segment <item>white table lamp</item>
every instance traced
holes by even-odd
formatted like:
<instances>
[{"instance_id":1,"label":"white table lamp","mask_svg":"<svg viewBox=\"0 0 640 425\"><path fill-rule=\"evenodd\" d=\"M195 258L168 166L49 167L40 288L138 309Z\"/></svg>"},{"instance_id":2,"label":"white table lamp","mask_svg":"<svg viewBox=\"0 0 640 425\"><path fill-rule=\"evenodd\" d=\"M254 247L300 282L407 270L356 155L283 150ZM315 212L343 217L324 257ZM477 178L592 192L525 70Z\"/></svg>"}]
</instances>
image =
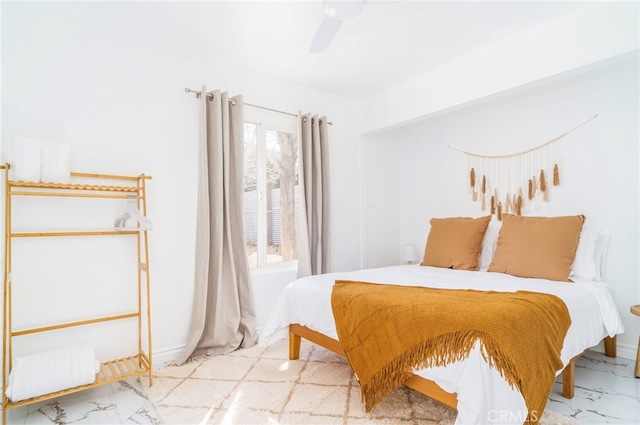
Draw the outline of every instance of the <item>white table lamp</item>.
<instances>
[{"instance_id":1,"label":"white table lamp","mask_svg":"<svg viewBox=\"0 0 640 425\"><path fill-rule=\"evenodd\" d=\"M419 258L418 255L417 247L415 245L411 244L404 244L402 250L402 262L405 264L413 264L413 263L418 261Z\"/></svg>"}]
</instances>

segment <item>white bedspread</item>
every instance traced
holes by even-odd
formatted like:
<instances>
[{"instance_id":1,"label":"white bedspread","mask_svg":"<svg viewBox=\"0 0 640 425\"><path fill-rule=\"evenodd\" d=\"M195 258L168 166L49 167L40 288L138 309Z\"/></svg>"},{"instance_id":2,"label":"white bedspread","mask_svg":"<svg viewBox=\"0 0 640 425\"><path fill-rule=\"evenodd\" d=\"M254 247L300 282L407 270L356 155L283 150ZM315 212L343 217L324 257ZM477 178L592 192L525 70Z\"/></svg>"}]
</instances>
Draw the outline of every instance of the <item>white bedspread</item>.
<instances>
[{"instance_id":1,"label":"white bedspread","mask_svg":"<svg viewBox=\"0 0 640 425\"><path fill-rule=\"evenodd\" d=\"M279 298L275 310L268 320L260 338L260 344L268 344L288 336L288 325L294 323L301 324L337 340L330 300L333 283L338 279L450 289L468 289L513 292L520 290L534 291L556 295L565 302L572 320L561 354L562 361L566 365L571 359L585 350L596 345L606 336L613 336L623 332L622 322L606 283L576 279L574 283L555 282L542 279L521 278L499 273L454 270L414 265L407 265L312 276L296 280L287 286ZM490 367L482 358L478 343L467 359L447 366L420 370L414 373L434 381L447 392L457 393L458 413L456 424L522 424L526 417L527 410L522 396L516 389L512 389L496 370ZM525 342L535 344L534 340Z\"/></svg>"}]
</instances>

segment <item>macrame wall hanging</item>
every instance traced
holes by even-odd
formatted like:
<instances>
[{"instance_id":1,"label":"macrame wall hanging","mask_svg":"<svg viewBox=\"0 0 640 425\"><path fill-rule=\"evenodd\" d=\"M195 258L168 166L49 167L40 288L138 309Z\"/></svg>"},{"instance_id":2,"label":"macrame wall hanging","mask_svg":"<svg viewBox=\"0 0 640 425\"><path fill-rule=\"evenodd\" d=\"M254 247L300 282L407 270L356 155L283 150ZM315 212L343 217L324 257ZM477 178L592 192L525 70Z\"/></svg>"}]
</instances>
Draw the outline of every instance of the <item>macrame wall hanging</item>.
<instances>
[{"instance_id":1,"label":"macrame wall hanging","mask_svg":"<svg viewBox=\"0 0 640 425\"><path fill-rule=\"evenodd\" d=\"M497 220L502 220L502 214L508 213L522 216L523 210L535 202L540 201L549 202L551 187L560 185L560 162L561 140L570 133L597 117L596 115L574 128L536 147L524 151L506 155L491 156L472 153L449 147L468 156L469 164L469 192L474 202L480 202L482 211L487 211L496 216Z\"/></svg>"}]
</instances>

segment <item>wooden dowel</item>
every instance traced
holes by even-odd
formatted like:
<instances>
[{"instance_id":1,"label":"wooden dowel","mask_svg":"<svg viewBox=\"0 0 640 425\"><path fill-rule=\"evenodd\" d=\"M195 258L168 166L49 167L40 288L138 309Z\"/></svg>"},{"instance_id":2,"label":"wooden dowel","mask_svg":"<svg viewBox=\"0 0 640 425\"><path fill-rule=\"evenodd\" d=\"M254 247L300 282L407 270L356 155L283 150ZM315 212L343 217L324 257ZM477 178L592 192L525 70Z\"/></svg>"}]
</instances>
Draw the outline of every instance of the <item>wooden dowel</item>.
<instances>
[{"instance_id":1,"label":"wooden dowel","mask_svg":"<svg viewBox=\"0 0 640 425\"><path fill-rule=\"evenodd\" d=\"M71 176L74 177L98 178L106 179L125 180L137 180L142 177L146 179L152 179L152 176L145 175L133 176L114 175L106 174L89 173L77 172L71 172Z\"/></svg>"},{"instance_id":2,"label":"wooden dowel","mask_svg":"<svg viewBox=\"0 0 640 425\"><path fill-rule=\"evenodd\" d=\"M18 336L53 330L85 325L90 324L123 319L138 317L140 315L137 313L130 313L128 314L124 314L80 321L66 323L62 324L43 327L28 329L20 331L12 332L10 336Z\"/></svg>"},{"instance_id":3,"label":"wooden dowel","mask_svg":"<svg viewBox=\"0 0 640 425\"><path fill-rule=\"evenodd\" d=\"M60 237L69 236L106 236L129 235L134 235L138 233L138 230L113 230L111 231L70 231L48 232L29 232L11 233L11 237L19 238L34 237L53 237L62 236Z\"/></svg>"},{"instance_id":4,"label":"wooden dowel","mask_svg":"<svg viewBox=\"0 0 640 425\"><path fill-rule=\"evenodd\" d=\"M109 194L87 193L69 193L49 192L27 191L11 191L9 194L13 196L36 196L63 197L93 198L114 199L129 199L132 195L120 194Z\"/></svg>"}]
</instances>

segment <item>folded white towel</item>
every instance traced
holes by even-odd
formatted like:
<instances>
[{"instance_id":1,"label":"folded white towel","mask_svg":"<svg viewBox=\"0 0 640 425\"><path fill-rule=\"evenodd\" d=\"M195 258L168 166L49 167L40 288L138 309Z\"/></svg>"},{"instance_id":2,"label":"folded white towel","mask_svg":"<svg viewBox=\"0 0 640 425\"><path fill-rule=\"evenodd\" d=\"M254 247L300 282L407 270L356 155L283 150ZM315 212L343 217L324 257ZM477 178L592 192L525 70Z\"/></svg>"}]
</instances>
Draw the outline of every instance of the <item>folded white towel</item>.
<instances>
[{"instance_id":1,"label":"folded white towel","mask_svg":"<svg viewBox=\"0 0 640 425\"><path fill-rule=\"evenodd\" d=\"M70 179L70 147L68 144L46 141L41 141L41 181L47 183L69 183Z\"/></svg>"},{"instance_id":2,"label":"folded white towel","mask_svg":"<svg viewBox=\"0 0 640 425\"><path fill-rule=\"evenodd\" d=\"M99 370L100 365L91 346L83 345L39 353L27 356L15 358L12 370L9 376L6 392L6 396L14 402L31 398L82 385L93 383Z\"/></svg>"},{"instance_id":3,"label":"folded white towel","mask_svg":"<svg viewBox=\"0 0 640 425\"><path fill-rule=\"evenodd\" d=\"M41 144L40 140L26 137L14 137L9 140L7 153L8 161L11 165L10 172L10 179L16 181L39 182L41 175Z\"/></svg>"}]
</instances>

